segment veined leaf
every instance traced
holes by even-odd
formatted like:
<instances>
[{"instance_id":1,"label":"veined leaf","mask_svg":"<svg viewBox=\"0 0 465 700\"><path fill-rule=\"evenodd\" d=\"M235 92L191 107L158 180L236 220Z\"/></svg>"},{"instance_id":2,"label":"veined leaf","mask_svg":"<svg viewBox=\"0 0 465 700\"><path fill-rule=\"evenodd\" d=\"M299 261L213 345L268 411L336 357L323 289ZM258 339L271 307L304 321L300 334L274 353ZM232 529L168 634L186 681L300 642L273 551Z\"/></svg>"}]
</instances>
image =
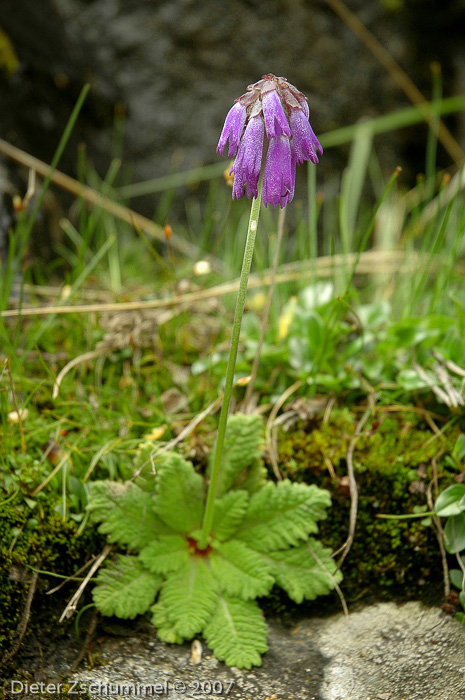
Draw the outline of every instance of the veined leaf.
<instances>
[{"instance_id":1,"label":"veined leaf","mask_svg":"<svg viewBox=\"0 0 465 700\"><path fill-rule=\"evenodd\" d=\"M201 526L204 504L204 482L201 476L196 473L191 463L186 461L183 457L173 452L162 454L160 459L156 461L156 468L157 472L156 481L155 510L162 520L173 529L179 532L189 532Z\"/></svg>"},{"instance_id":2,"label":"veined leaf","mask_svg":"<svg viewBox=\"0 0 465 700\"><path fill-rule=\"evenodd\" d=\"M248 548L243 542L233 540L225 543L218 542L215 547L215 553L210 556L211 568L220 584L221 588L227 595L234 596L247 600L266 595L270 590L274 582L268 566L264 565L262 557L256 552Z\"/></svg>"},{"instance_id":3,"label":"veined leaf","mask_svg":"<svg viewBox=\"0 0 465 700\"><path fill-rule=\"evenodd\" d=\"M211 571L199 557L193 557L174 574L169 577L162 588L159 601L165 609L167 618L176 633L186 639L190 639L196 634L200 633L213 612L218 600L218 584Z\"/></svg>"},{"instance_id":4,"label":"veined leaf","mask_svg":"<svg viewBox=\"0 0 465 700\"><path fill-rule=\"evenodd\" d=\"M225 596L221 596L214 614L204 629L204 636L208 644L213 651L217 659L224 661L227 665L249 669L253 666L261 666L261 654L267 651L266 634L266 625L262 612L255 601L245 601Z\"/></svg>"},{"instance_id":5,"label":"veined leaf","mask_svg":"<svg viewBox=\"0 0 465 700\"><path fill-rule=\"evenodd\" d=\"M110 481L97 481L90 484L90 499L88 509L92 523L102 521L98 529L103 534L107 534L110 542L116 542L121 545L125 545L130 549L139 550L148 544L159 535L171 533L171 529L156 515L152 496L130 482L123 484Z\"/></svg>"},{"instance_id":6,"label":"veined leaf","mask_svg":"<svg viewBox=\"0 0 465 700\"><path fill-rule=\"evenodd\" d=\"M222 540L230 538L237 528L242 520L246 511L249 499L248 491L234 490L229 492L220 499L215 502L215 507L212 528L215 538Z\"/></svg>"},{"instance_id":7,"label":"veined leaf","mask_svg":"<svg viewBox=\"0 0 465 700\"><path fill-rule=\"evenodd\" d=\"M459 515L461 512L465 511L465 504L464 500L465 496L465 484L454 484L439 494L434 506L434 510L439 517L447 517Z\"/></svg>"},{"instance_id":8,"label":"veined leaf","mask_svg":"<svg viewBox=\"0 0 465 700\"><path fill-rule=\"evenodd\" d=\"M138 557L132 556L119 555L98 572L97 583L92 592L95 605L103 614L108 616L115 615L124 619L131 619L145 612L153 602L154 598L162 583L161 577L146 570L140 562Z\"/></svg>"},{"instance_id":9,"label":"veined leaf","mask_svg":"<svg viewBox=\"0 0 465 700\"><path fill-rule=\"evenodd\" d=\"M278 585L286 591L290 598L300 604L304 599L312 600L321 595L326 594L334 588L334 582L339 583L342 579L342 574L337 569L336 563L331 557L331 551L325 547L319 542L310 537L308 541L295 548L272 552L262 555L265 563L269 565Z\"/></svg>"},{"instance_id":10,"label":"veined leaf","mask_svg":"<svg viewBox=\"0 0 465 700\"><path fill-rule=\"evenodd\" d=\"M141 550L140 555L140 559L147 568L154 573L165 574L171 571L175 571L188 561L188 544L186 538L177 534L163 536L152 542Z\"/></svg>"},{"instance_id":11,"label":"veined leaf","mask_svg":"<svg viewBox=\"0 0 465 700\"><path fill-rule=\"evenodd\" d=\"M317 531L316 520L326 517L325 509L330 505L329 493L313 485L298 484L285 480L276 484L270 482L251 497L248 509L239 527L234 535L234 539L242 540L254 549L263 552L286 548L297 544L301 541L307 539L308 535Z\"/></svg>"},{"instance_id":12,"label":"veined leaf","mask_svg":"<svg viewBox=\"0 0 465 700\"><path fill-rule=\"evenodd\" d=\"M451 554L457 553L465 549L465 514L463 512L458 515L450 516L447 520L444 529L444 540L447 551Z\"/></svg>"},{"instance_id":13,"label":"veined leaf","mask_svg":"<svg viewBox=\"0 0 465 700\"><path fill-rule=\"evenodd\" d=\"M169 621L166 613L166 609L162 603L159 601L150 609L153 614L152 619L152 624L156 627L158 636L161 641L172 644L176 643L179 644L185 640L176 631L173 626Z\"/></svg>"},{"instance_id":14,"label":"veined leaf","mask_svg":"<svg viewBox=\"0 0 465 700\"><path fill-rule=\"evenodd\" d=\"M245 490L252 494L261 489L266 483L267 472L262 459L257 460L241 474L234 484L234 488L240 488L241 490Z\"/></svg>"},{"instance_id":15,"label":"veined leaf","mask_svg":"<svg viewBox=\"0 0 465 700\"><path fill-rule=\"evenodd\" d=\"M261 462L263 438L263 421L257 414L251 415L238 414L229 417L223 451L223 461L217 489L218 496L222 496L232 488L238 488L242 490L247 490L251 493L261 487L265 481L265 472ZM208 473L210 473L212 465L210 461Z\"/></svg>"}]
</instances>

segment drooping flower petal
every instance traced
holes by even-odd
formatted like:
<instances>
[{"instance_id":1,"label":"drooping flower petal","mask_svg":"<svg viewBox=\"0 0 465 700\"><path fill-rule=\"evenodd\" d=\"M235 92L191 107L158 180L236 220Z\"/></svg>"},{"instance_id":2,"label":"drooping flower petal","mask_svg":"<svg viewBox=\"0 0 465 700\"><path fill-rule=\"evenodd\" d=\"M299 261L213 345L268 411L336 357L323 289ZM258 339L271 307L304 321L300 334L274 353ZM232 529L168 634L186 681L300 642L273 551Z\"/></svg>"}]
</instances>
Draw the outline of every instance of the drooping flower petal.
<instances>
[{"instance_id":1,"label":"drooping flower petal","mask_svg":"<svg viewBox=\"0 0 465 700\"><path fill-rule=\"evenodd\" d=\"M232 195L233 200L236 199L240 199L244 194L244 173L241 166L242 164L242 157L240 153L239 153L230 171L230 175L234 172L234 177Z\"/></svg>"},{"instance_id":2,"label":"drooping flower petal","mask_svg":"<svg viewBox=\"0 0 465 700\"><path fill-rule=\"evenodd\" d=\"M236 154L241 138L247 115L246 107L239 102L236 102L227 114L223 129L217 147L217 153L223 154L224 148L229 137L229 145L228 156L231 157Z\"/></svg>"},{"instance_id":3,"label":"drooping flower petal","mask_svg":"<svg viewBox=\"0 0 465 700\"><path fill-rule=\"evenodd\" d=\"M301 164L305 161L309 160L315 164L318 163L318 159L315 148L319 148L320 154L324 153L322 147L314 133L307 118L301 109L292 110L289 118L292 134L292 140L291 145L292 151L297 163Z\"/></svg>"},{"instance_id":4,"label":"drooping flower petal","mask_svg":"<svg viewBox=\"0 0 465 700\"><path fill-rule=\"evenodd\" d=\"M257 197L258 193L258 184L261 168L264 134L264 128L263 119L258 116L252 118L247 125L245 132L243 136L235 162L231 170L238 179L238 189L233 184L233 198L239 198L243 193L243 188L245 184L247 188L247 197Z\"/></svg>"},{"instance_id":5,"label":"drooping flower petal","mask_svg":"<svg viewBox=\"0 0 465 700\"><path fill-rule=\"evenodd\" d=\"M264 93L262 97L263 110L266 132L268 139L272 139L283 134L290 136L291 134L289 124L280 99L277 90L271 90Z\"/></svg>"},{"instance_id":6,"label":"drooping flower petal","mask_svg":"<svg viewBox=\"0 0 465 700\"><path fill-rule=\"evenodd\" d=\"M294 196L295 186L296 166L296 162L295 158L292 153L292 148L291 150L291 184L290 191L287 191L286 194L282 195L280 201L280 205L281 209L288 204L292 200Z\"/></svg>"},{"instance_id":7,"label":"drooping flower petal","mask_svg":"<svg viewBox=\"0 0 465 700\"><path fill-rule=\"evenodd\" d=\"M247 196L249 199L252 195L256 198L258 193L257 187L261 169L264 137L264 126L262 117L253 117L247 126L241 145L244 144L244 154L242 164L243 171L244 171L247 184Z\"/></svg>"},{"instance_id":8,"label":"drooping flower petal","mask_svg":"<svg viewBox=\"0 0 465 700\"><path fill-rule=\"evenodd\" d=\"M266 207L269 202L274 208L282 201L288 201L289 195L293 194L293 177L291 163L291 151L289 138L285 135L280 135L270 140L268 151L265 164L263 180L263 202Z\"/></svg>"}]
</instances>

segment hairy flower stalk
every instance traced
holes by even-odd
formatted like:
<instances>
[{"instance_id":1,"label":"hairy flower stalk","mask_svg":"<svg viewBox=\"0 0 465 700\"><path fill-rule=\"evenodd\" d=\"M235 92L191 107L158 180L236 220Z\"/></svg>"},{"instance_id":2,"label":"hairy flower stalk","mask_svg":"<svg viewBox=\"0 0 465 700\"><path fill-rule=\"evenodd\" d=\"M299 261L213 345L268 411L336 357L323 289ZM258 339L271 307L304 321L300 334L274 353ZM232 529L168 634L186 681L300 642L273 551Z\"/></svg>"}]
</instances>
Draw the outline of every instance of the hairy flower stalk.
<instances>
[{"instance_id":1,"label":"hairy flower stalk","mask_svg":"<svg viewBox=\"0 0 465 700\"><path fill-rule=\"evenodd\" d=\"M230 401L232 392L241 325L260 209L260 198L266 206L270 203L275 207L279 204L283 208L294 196L296 165L309 160L316 164L318 160L316 149L322 154L323 150L310 125L307 98L284 78L268 74L255 84L248 86L246 93L236 100L226 118L216 152L222 154L229 138L228 156L236 158L229 174L234 172L233 199L240 199L246 192L247 198L253 198L237 299L226 375L223 401L218 426L218 433L213 456L211 475L199 544L201 550L208 546L213 517Z\"/></svg>"},{"instance_id":2,"label":"hairy flower stalk","mask_svg":"<svg viewBox=\"0 0 465 700\"><path fill-rule=\"evenodd\" d=\"M317 149L321 155L323 150L310 125L307 98L284 78L268 74L259 81L248 86L246 93L237 99L228 114L218 143L217 152L222 154L229 138L228 157L236 157L230 173L234 173L233 199L239 199L246 193L248 198L257 198L259 176L263 170L263 202L266 207L270 202L274 208L279 204L282 208L291 201L294 195L296 166L306 161L318 163Z\"/></svg>"}]
</instances>

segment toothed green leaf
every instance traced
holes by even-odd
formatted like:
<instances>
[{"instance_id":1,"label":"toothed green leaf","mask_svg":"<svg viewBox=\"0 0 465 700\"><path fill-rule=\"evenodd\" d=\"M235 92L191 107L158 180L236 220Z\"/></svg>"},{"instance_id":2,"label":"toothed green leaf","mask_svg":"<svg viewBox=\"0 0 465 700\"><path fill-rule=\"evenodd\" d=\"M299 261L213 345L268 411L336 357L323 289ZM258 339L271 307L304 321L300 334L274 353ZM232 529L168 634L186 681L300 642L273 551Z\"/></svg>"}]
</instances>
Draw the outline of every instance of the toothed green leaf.
<instances>
[{"instance_id":1,"label":"toothed green leaf","mask_svg":"<svg viewBox=\"0 0 465 700\"><path fill-rule=\"evenodd\" d=\"M276 484L270 482L258 492L252 495L245 516L234 535L234 539L238 539L245 542L254 549L263 552L286 548L297 544L301 541L307 539L308 535L317 531L316 520L326 517L325 509L330 505L329 493L314 486L292 483L288 479Z\"/></svg>"},{"instance_id":2,"label":"toothed green leaf","mask_svg":"<svg viewBox=\"0 0 465 700\"><path fill-rule=\"evenodd\" d=\"M101 521L98 531L107 535L110 542L116 542L133 550L139 550L148 544L159 535L174 532L157 515L154 508L153 497L131 482L123 484L110 481L97 481L89 484L89 504L87 508L90 515L90 520L95 523Z\"/></svg>"},{"instance_id":3,"label":"toothed green leaf","mask_svg":"<svg viewBox=\"0 0 465 700\"><path fill-rule=\"evenodd\" d=\"M264 565L263 560L259 554L250 549L240 541L233 540L225 543L216 542L215 551L210 558L211 569L219 582L222 590L228 595L238 597L247 600L266 595L270 590L274 582L274 578L270 573L268 566Z\"/></svg>"},{"instance_id":4,"label":"toothed green leaf","mask_svg":"<svg viewBox=\"0 0 465 700\"><path fill-rule=\"evenodd\" d=\"M107 533L110 539L140 552L139 557L121 556L101 570L94 592L95 604L104 613L130 618L150 608L159 638L170 643L178 643L202 633L217 657L228 664L246 668L261 664L261 654L267 650L265 620L253 598L268 594L275 581L297 602L328 592L341 578L329 551L308 536L317 531L317 521L325 517L330 501L328 493L315 487L290 482L266 483L261 455L263 423L261 417L236 414L228 423L222 468L208 548L201 552L196 543L201 536L205 499L205 481L184 458L174 453L164 453L157 459L143 488L148 489L152 480L154 492L144 491L133 483L122 485L111 482L92 483L89 510L92 522L101 522L99 531Z\"/></svg>"},{"instance_id":5,"label":"toothed green leaf","mask_svg":"<svg viewBox=\"0 0 465 700\"><path fill-rule=\"evenodd\" d=\"M246 511L249 499L249 494L245 491L234 490L228 493L220 499L215 502L215 508L212 528L215 538L222 540L230 538L237 528L242 520Z\"/></svg>"},{"instance_id":6,"label":"toothed green leaf","mask_svg":"<svg viewBox=\"0 0 465 700\"><path fill-rule=\"evenodd\" d=\"M97 584L93 590L93 599L96 606L104 615L110 616L115 615L124 619L131 619L145 612L153 602L154 598L162 583L162 578L148 571L141 564L138 557L132 556L118 555L115 559L107 564L104 568L100 569L97 579Z\"/></svg>"},{"instance_id":7,"label":"toothed green leaf","mask_svg":"<svg viewBox=\"0 0 465 700\"><path fill-rule=\"evenodd\" d=\"M267 472L262 459L255 461L251 466L246 469L236 481L233 488L239 488L247 491L251 494L255 493L263 487L266 482Z\"/></svg>"},{"instance_id":8,"label":"toothed green leaf","mask_svg":"<svg viewBox=\"0 0 465 700\"><path fill-rule=\"evenodd\" d=\"M172 626L176 633L189 640L196 634L200 633L213 612L218 600L218 584L211 571L199 557L193 557L174 574L169 577L163 586L160 595L160 602L165 609L167 618Z\"/></svg>"},{"instance_id":9,"label":"toothed green leaf","mask_svg":"<svg viewBox=\"0 0 465 700\"><path fill-rule=\"evenodd\" d=\"M173 625L169 622L164 605L159 601L150 609L153 614L152 619L153 624L156 628L158 637L162 642L173 644L180 644L184 641L183 637L176 632Z\"/></svg>"},{"instance_id":10,"label":"toothed green leaf","mask_svg":"<svg viewBox=\"0 0 465 700\"><path fill-rule=\"evenodd\" d=\"M120 470L124 479L127 479L132 481L143 490L153 494L155 481L155 471L152 462L153 456L157 450L157 443L151 440L146 440L138 445L137 450L133 453L132 465L121 465Z\"/></svg>"},{"instance_id":11,"label":"toothed green leaf","mask_svg":"<svg viewBox=\"0 0 465 700\"><path fill-rule=\"evenodd\" d=\"M263 440L263 419L258 415L246 415L238 413L229 417L223 451L222 463L216 495L221 496L233 488L254 492L264 484L266 474L261 461ZM210 459L209 472L211 472L212 464Z\"/></svg>"},{"instance_id":12,"label":"toothed green leaf","mask_svg":"<svg viewBox=\"0 0 465 700\"><path fill-rule=\"evenodd\" d=\"M140 551L140 558L144 565L152 572L162 574L166 574L171 571L175 571L188 561L188 544L186 538L177 534L172 535L167 535L153 541Z\"/></svg>"},{"instance_id":13,"label":"toothed green leaf","mask_svg":"<svg viewBox=\"0 0 465 700\"><path fill-rule=\"evenodd\" d=\"M204 636L209 646L213 651L217 659L224 661L227 665L248 669L252 666L261 666L261 654L267 651L266 636L266 625L262 612L255 601L245 601L225 596L221 596L214 614L204 629Z\"/></svg>"},{"instance_id":14,"label":"toothed green leaf","mask_svg":"<svg viewBox=\"0 0 465 700\"><path fill-rule=\"evenodd\" d=\"M286 591L290 598L300 604L304 599L313 600L318 596L326 594L334 588L334 584L342 581L342 575L331 555L331 550L326 548L316 540L312 538L296 548L268 553L263 555L264 562L269 565L278 585Z\"/></svg>"},{"instance_id":15,"label":"toothed green leaf","mask_svg":"<svg viewBox=\"0 0 465 700\"><path fill-rule=\"evenodd\" d=\"M191 463L186 461L183 457L173 452L166 452L155 462L156 472L156 483L155 510L162 520L173 529L180 532L189 532L201 527L204 504L204 482L201 476L196 473Z\"/></svg>"}]
</instances>

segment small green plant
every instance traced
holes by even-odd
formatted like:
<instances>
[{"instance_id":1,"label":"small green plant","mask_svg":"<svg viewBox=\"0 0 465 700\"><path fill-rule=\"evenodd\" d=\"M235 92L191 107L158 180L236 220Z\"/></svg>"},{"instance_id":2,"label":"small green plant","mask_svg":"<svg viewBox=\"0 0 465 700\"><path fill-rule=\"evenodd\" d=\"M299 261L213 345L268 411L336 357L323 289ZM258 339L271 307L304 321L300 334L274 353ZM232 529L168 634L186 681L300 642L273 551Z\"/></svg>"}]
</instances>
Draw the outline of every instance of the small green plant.
<instances>
[{"instance_id":1,"label":"small green plant","mask_svg":"<svg viewBox=\"0 0 465 700\"><path fill-rule=\"evenodd\" d=\"M246 668L261 664L261 654L267 650L265 620L255 598L267 595L275 584L284 589L291 599L299 603L329 592L342 577L328 549L312 536L317 532L317 521L325 518L330 499L328 492L315 486L293 483L287 480L276 483L267 480L261 454L263 425L260 416L236 414L230 418L226 432L222 463L216 494L213 522L206 547L201 547L206 488L205 479L179 454L167 451L155 459L153 472L149 466L134 482L119 483L110 481L93 482L90 486L90 519L100 523L99 531L126 550L101 569L93 594L95 604L102 613L129 619L150 610L160 639L170 643L180 643L201 634L219 659L230 665ZM211 459L207 475L211 474Z\"/></svg>"},{"instance_id":2,"label":"small green plant","mask_svg":"<svg viewBox=\"0 0 465 700\"><path fill-rule=\"evenodd\" d=\"M464 611L465 611L465 484L457 483L448 487L440 493L435 502L433 511L427 511L422 508L411 514L399 515L391 515L381 514L377 516L393 520L401 520L421 518L428 526L431 522L428 516L435 516L439 518L447 518L443 530L443 538L444 546L448 554L455 555L460 569L449 569L449 575L452 585L460 590L459 601ZM463 457L461 450L463 445L462 435L460 435L453 452ZM459 612L455 616L460 623L465 624L465 612Z\"/></svg>"},{"instance_id":3,"label":"small green plant","mask_svg":"<svg viewBox=\"0 0 465 700\"><path fill-rule=\"evenodd\" d=\"M436 515L447 518L444 528L444 544L448 553L456 555L459 569L453 569L449 571L450 579L453 586L460 590L459 601L464 611L465 611L465 484L455 484L445 489L438 497L434 507ZM465 624L465 612L459 612L456 615L456 619L463 624Z\"/></svg>"}]
</instances>

